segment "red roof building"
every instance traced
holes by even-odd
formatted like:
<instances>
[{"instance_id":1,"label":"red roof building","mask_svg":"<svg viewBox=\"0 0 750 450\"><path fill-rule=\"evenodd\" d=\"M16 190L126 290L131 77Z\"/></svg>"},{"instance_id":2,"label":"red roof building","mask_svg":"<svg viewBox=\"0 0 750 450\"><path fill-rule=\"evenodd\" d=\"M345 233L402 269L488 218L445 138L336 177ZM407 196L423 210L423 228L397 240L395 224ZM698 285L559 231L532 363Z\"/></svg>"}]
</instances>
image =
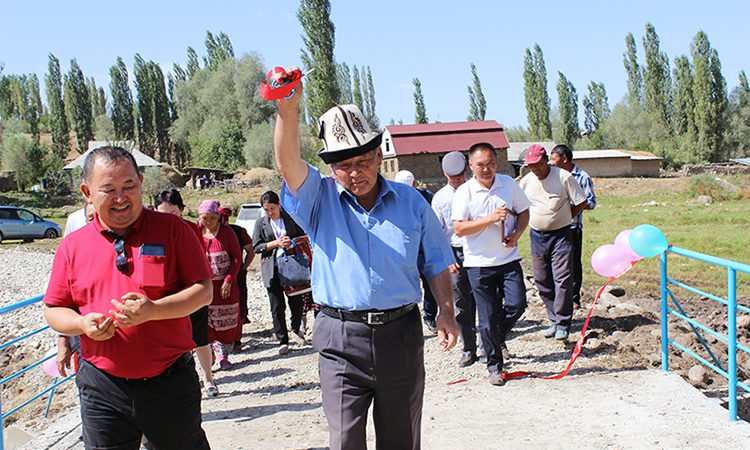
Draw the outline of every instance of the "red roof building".
<instances>
[{"instance_id":1,"label":"red roof building","mask_svg":"<svg viewBox=\"0 0 750 450\"><path fill-rule=\"evenodd\" d=\"M428 184L445 182L441 165L443 155L452 151L466 152L472 145L481 142L487 142L496 149L498 172L512 174L512 169L507 160L507 148L510 146L502 125L494 120L473 122L461 122L386 126L382 146L384 159L381 171L386 178L392 179L399 170L410 170L417 180Z\"/></svg>"}]
</instances>

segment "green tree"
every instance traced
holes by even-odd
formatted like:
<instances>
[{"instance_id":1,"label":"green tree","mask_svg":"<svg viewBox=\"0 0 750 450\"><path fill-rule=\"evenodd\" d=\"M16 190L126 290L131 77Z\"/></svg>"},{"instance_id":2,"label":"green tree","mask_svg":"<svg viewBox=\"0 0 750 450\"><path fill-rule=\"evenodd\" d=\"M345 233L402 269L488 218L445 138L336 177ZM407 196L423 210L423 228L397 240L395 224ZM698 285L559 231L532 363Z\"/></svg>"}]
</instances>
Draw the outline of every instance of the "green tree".
<instances>
[{"instance_id":1,"label":"green tree","mask_svg":"<svg viewBox=\"0 0 750 450\"><path fill-rule=\"evenodd\" d=\"M674 62L675 66L673 71L674 85L673 91L674 107L674 114L673 118L675 133L678 135L688 134L691 138L695 137L696 131L694 114L695 104L693 97L693 88L694 80L693 67L687 56L683 55L675 58Z\"/></svg>"},{"instance_id":2,"label":"green tree","mask_svg":"<svg viewBox=\"0 0 750 450\"><path fill-rule=\"evenodd\" d=\"M301 51L301 58L305 66L309 69L314 67L315 71L306 76L307 80L305 86L307 106L310 115L316 119L336 104L340 96L336 75L336 69L333 58L335 42L335 28L330 16L330 0L301 0L297 16L304 31L303 40L306 48Z\"/></svg>"},{"instance_id":3,"label":"green tree","mask_svg":"<svg viewBox=\"0 0 750 450\"><path fill-rule=\"evenodd\" d=\"M43 175L45 166L44 162L47 151L45 147L37 142L31 141L22 135L18 134L10 134L5 139L3 143L2 153L2 165L5 170L14 172L18 190L23 191L29 186L33 184Z\"/></svg>"},{"instance_id":4,"label":"green tree","mask_svg":"<svg viewBox=\"0 0 750 450\"><path fill-rule=\"evenodd\" d=\"M524 61L524 92L527 111L527 117L529 124L529 130L533 139L543 139L552 137L552 127L550 119L550 101L547 89L547 79L546 68L541 47L535 43L533 54L530 49L526 49Z\"/></svg>"},{"instance_id":5,"label":"green tree","mask_svg":"<svg viewBox=\"0 0 750 450\"><path fill-rule=\"evenodd\" d=\"M414 92L413 96L415 104L415 124L424 124L428 123L428 119L423 95L421 89L421 81L417 78L413 78Z\"/></svg>"},{"instance_id":6,"label":"green tree","mask_svg":"<svg viewBox=\"0 0 750 450\"><path fill-rule=\"evenodd\" d=\"M353 104L357 106L361 111L364 109L364 104L363 100L362 87L359 70L356 65L353 68Z\"/></svg>"},{"instance_id":7,"label":"green tree","mask_svg":"<svg viewBox=\"0 0 750 450\"><path fill-rule=\"evenodd\" d=\"M192 137L191 146L193 150L194 163L203 167L220 168L232 171L245 163L242 151L245 141L241 128L237 123L227 122L217 118L210 118L200 132Z\"/></svg>"},{"instance_id":8,"label":"green tree","mask_svg":"<svg viewBox=\"0 0 750 450\"><path fill-rule=\"evenodd\" d=\"M190 45L187 49L187 57L188 55L187 64L187 74L188 78L192 77L193 75L201 69L198 57L196 52Z\"/></svg>"},{"instance_id":9,"label":"green tree","mask_svg":"<svg viewBox=\"0 0 750 450\"><path fill-rule=\"evenodd\" d=\"M51 52L48 57L48 73L45 77L46 93L50 116L50 127L52 142L52 153L62 160L67 156L70 144L69 137L69 124L65 112L65 105L62 92L62 78L59 61Z\"/></svg>"},{"instance_id":10,"label":"green tree","mask_svg":"<svg viewBox=\"0 0 750 450\"><path fill-rule=\"evenodd\" d=\"M721 72L721 67L717 52L711 46L707 35L702 31L698 31L691 44L691 51L695 73L693 88L693 96L695 104L695 121L698 134L698 142L696 159L700 161L716 161L721 159L722 155L723 136L725 125L727 104L726 83Z\"/></svg>"},{"instance_id":11,"label":"green tree","mask_svg":"<svg viewBox=\"0 0 750 450\"><path fill-rule=\"evenodd\" d=\"M153 61L149 61L148 66L152 97L152 106L154 125L154 129L157 146L159 150L158 157L165 162L174 163L171 150L171 143L169 137L169 129L171 125L171 121L169 101L167 95L164 76L160 66Z\"/></svg>"},{"instance_id":12,"label":"green tree","mask_svg":"<svg viewBox=\"0 0 750 450\"><path fill-rule=\"evenodd\" d=\"M154 122L153 97L154 97L149 68L147 62L142 58L140 54L136 54L134 58L134 70L135 84L137 95L137 109L138 115L136 119L138 127L138 142L140 150L152 157L155 155L156 145Z\"/></svg>"},{"instance_id":13,"label":"green tree","mask_svg":"<svg viewBox=\"0 0 750 450\"><path fill-rule=\"evenodd\" d=\"M76 59L72 59L69 71L66 80L70 90L70 107L72 118L73 128L76 134L79 154L85 152L88 148L88 142L93 140L93 121L91 99L83 72L77 63Z\"/></svg>"},{"instance_id":14,"label":"green tree","mask_svg":"<svg viewBox=\"0 0 750 450\"><path fill-rule=\"evenodd\" d=\"M472 85L467 86L469 97L470 111L467 120L470 121L481 121L485 120L486 112L486 101L481 86L475 65L471 62Z\"/></svg>"},{"instance_id":15,"label":"green tree","mask_svg":"<svg viewBox=\"0 0 750 450\"><path fill-rule=\"evenodd\" d=\"M92 113L93 117L95 117L106 114L106 96L101 88L97 86L94 77L90 77L87 81L87 88L89 92L91 105L92 105Z\"/></svg>"},{"instance_id":16,"label":"green tree","mask_svg":"<svg viewBox=\"0 0 750 450\"><path fill-rule=\"evenodd\" d=\"M627 75L628 100L629 104L632 108L641 109L643 104L643 77L642 70L638 63L637 54L637 48L634 36L629 32L625 38L626 46L626 51L623 55L623 62Z\"/></svg>"},{"instance_id":17,"label":"green tree","mask_svg":"<svg viewBox=\"0 0 750 450\"><path fill-rule=\"evenodd\" d=\"M559 107L561 126L561 134L563 142L572 147L578 139L580 135L578 124L578 98L576 90L573 84L566 78L562 72L558 72L559 77L557 85Z\"/></svg>"},{"instance_id":18,"label":"green tree","mask_svg":"<svg viewBox=\"0 0 750 450\"><path fill-rule=\"evenodd\" d=\"M583 97L584 115L584 126L595 148L600 148L604 143L601 134L600 129L609 116L610 112L606 90L603 83L597 83L592 81L588 86L588 93Z\"/></svg>"},{"instance_id":19,"label":"green tree","mask_svg":"<svg viewBox=\"0 0 750 450\"><path fill-rule=\"evenodd\" d=\"M727 145L729 157L745 157L750 156L750 86L745 72L741 71L738 76L739 84L733 91L729 101L730 126L728 128Z\"/></svg>"},{"instance_id":20,"label":"green tree","mask_svg":"<svg viewBox=\"0 0 750 450\"><path fill-rule=\"evenodd\" d=\"M118 56L116 63L110 67L109 71L111 79L110 85L110 89L112 100L112 105L111 120L113 124L115 139L122 140L135 140L135 125L132 94L129 85L129 77L127 67L122 58Z\"/></svg>"},{"instance_id":21,"label":"green tree","mask_svg":"<svg viewBox=\"0 0 750 450\"><path fill-rule=\"evenodd\" d=\"M366 118L368 121L372 129L378 129L380 126L379 120L376 113L376 103L374 87L370 68L368 65L366 70L367 84L367 110L365 113Z\"/></svg>"},{"instance_id":22,"label":"green tree","mask_svg":"<svg viewBox=\"0 0 750 450\"><path fill-rule=\"evenodd\" d=\"M225 33L221 32L218 36L215 36L208 30L205 41L207 55L204 59L204 65L211 70L215 69L221 62L231 59L234 59L234 51L230 39Z\"/></svg>"},{"instance_id":23,"label":"green tree","mask_svg":"<svg viewBox=\"0 0 750 450\"><path fill-rule=\"evenodd\" d=\"M39 142L40 132L39 128L41 116L44 114L44 108L41 99L39 81L37 74L30 74L26 79L26 89L28 93L28 102L27 111L25 119L29 124L31 136L37 144Z\"/></svg>"},{"instance_id":24,"label":"green tree","mask_svg":"<svg viewBox=\"0 0 750 450\"><path fill-rule=\"evenodd\" d=\"M671 81L668 55L660 50L660 41L653 25L649 23L646 26L646 33L643 38L643 42L646 64L644 75L644 91L645 109L664 129L669 129L671 110Z\"/></svg>"},{"instance_id":25,"label":"green tree","mask_svg":"<svg viewBox=\"0 0 750 450\"><path fill-rule=\"evenodd\" d=\"M352 104L353 100L352 83L351 75L349 67L345 62L336 65L337 71L337 81L339 88L340 94L338 103L343 104Z\"/></svg>"}]
</instances>

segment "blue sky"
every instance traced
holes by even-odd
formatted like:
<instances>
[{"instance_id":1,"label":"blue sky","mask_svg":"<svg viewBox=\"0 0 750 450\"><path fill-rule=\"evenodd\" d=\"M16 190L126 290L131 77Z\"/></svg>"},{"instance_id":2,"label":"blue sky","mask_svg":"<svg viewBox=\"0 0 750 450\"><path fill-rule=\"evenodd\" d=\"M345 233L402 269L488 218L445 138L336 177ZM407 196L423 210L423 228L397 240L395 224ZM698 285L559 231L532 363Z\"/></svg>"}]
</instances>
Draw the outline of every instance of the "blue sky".
<instances>
[{"instance_id":1,"label":"blue sky","mask_svg":"<svg viewBox=\"0 0 750 450\"><path fill-rule=\"evenodd\" d=\"M464 121L468 112L469 64L476 63L488 105L487 117L509 126L526 125L522 75L524 50L538 42L544 51L548 74L548 84L553 107L556 103L557 71L562 71L577 87L580 102L590 81L605 82L611 106L622 99L627 89L622 60L625 34L632 31L638 43L639 58L643 59L641 40L646 22L652 22L671 61L679 54L689 54L690 40L702 28L718 51L730 90L736 86L739 70L750 72L750 25L750 2L718 1L709 7L706 1L572 1L566 2L350 1L332 0L332 14L336 29L336 59L352 65L370 65L373 74L379 118L385 125L391 118L412 124L414 118L411 78L421 79L429 120ZM202 56L206 30L228 33L237 54L254 52L260 55L267 66L300 64L301 29L296 17L298 1L194 1L18 1L0 0L0 62L5 64L5 74L37 72L41 80L47 69L47 54L52 52L61 60L63 72L68 70L70 58L76 58L87 76L94 76L100 85L109 86L108 68L122 55L131 71L134 53L158 62L168 71L176 61L184 65L187 46L193 46Z\"/></svg>"}]
</instances>

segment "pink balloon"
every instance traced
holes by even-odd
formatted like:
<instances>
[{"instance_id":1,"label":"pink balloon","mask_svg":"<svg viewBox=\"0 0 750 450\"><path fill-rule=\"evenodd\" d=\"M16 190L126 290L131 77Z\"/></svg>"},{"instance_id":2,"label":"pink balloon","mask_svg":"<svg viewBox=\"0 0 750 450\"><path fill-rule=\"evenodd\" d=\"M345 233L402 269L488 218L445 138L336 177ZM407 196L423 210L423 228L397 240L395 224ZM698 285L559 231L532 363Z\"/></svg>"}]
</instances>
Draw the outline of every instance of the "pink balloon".
<instances>
[{"instance_id":1,"label":"pink balloon","mask_svg":"<svg viewBox=\"0 0 750 450\"><path fill-rule=\"evenodd\" d=\"M618 275L625 271L629 266L631 262L630 256L625 249L619 246L611 244L607 244L601 246L593 252L591 259L592 268L600 275L606 277L613 277Z\"/></svg>"},{"instance_id":2,"label":"pink balloon","mask_svg":"<svg viewBox=\"0 0 750 450\"><path fill-rule=\"evenodd\" d=\"M60 378L61 376L58 370L57 365L57 359L54 357L47 360L42 363L42 367L46 373L50 376L54 378ZM57 352L57 348L53 347L45 354L45 358L51 355L55 355Z\"/></svg>"},{"instance_id":3,"label":"pink balloon","mask_svg":"<svg viewBox=\"0 0 750 450\"><path fill-rule=\"evenodd\" d=\"M644 258L632 250L629 240L632 229L628 229L623 231L618 234L615 240L615 245L622 248L628 254L631 261L638 261Z\"/></svg>"}]
</instances>

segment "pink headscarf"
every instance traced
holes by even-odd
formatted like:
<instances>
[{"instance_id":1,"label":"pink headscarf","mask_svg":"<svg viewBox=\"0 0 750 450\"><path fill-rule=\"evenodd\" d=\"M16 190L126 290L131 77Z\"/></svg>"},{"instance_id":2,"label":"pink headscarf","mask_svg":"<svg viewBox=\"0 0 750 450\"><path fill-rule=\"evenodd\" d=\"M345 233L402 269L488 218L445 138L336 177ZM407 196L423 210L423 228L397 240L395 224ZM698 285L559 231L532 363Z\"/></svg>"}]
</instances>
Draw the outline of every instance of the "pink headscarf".
<instances>
[{"instance_id":1,"label":"pink headscarf","mask_svg":"<svg viewBox=\"0 0 750 450\"><path fill-rule=\"evenodd\" d=\"M219 212L220 204L217 200L208 199L201 202L198 209L199 214L214 213L218 214Z\"/></svg>"}]
</instances>

